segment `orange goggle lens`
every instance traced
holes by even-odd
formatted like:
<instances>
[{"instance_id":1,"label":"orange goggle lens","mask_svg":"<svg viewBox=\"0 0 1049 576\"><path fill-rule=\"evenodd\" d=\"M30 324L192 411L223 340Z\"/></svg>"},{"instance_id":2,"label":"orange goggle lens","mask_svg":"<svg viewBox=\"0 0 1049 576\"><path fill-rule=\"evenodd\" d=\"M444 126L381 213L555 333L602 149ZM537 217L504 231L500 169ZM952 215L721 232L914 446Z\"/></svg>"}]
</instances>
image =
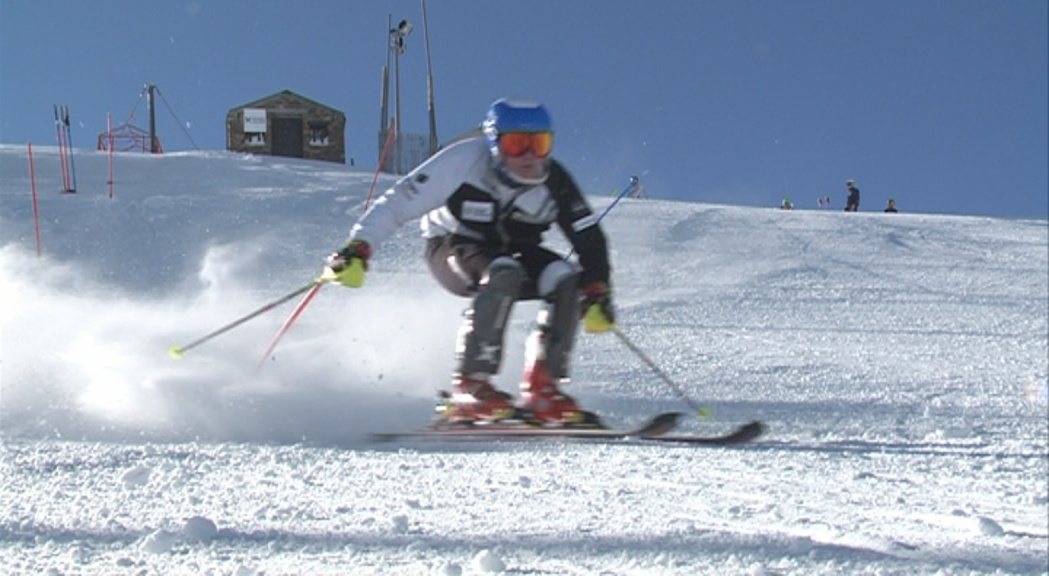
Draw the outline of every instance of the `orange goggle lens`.
<instances>
[{"instance_id":1,"label":"orange goggle lens","mask_svg":"<svg viewBox=\"0 0 1049 576\"><path fill-rule=\"evenodd\" d=\"M533 133L521 132L508 132L500 135L498 140L499 150L503 155L511 157L519 157L531 149L537 158L545 158L551 153L553 144L553 132L537 132Z\"/></svg>"}]
</instances>

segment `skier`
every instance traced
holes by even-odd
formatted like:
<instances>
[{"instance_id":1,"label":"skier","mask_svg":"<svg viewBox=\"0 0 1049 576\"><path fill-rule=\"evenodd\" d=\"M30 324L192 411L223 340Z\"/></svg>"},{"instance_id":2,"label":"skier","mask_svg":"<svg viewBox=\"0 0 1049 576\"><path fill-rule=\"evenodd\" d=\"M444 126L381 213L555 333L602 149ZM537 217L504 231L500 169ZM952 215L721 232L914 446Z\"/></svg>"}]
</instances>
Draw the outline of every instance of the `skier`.
<instances>
[{"instance_id":1,"label":"skier","mask_svg":"<svg viewBox=\"0 0 1049 576\"><path fill-rule=\"evenodd\" d=\"M849 193L846 202L845 212L857 212L860 199L860 191L856 186L854 180L849 179L846 183Z\"/></svg>"},{"instance_id":2,"label":"skier","mask_svg":"<svg viewBox=\"0 0 1049 576\"><path fill-rule=\"evenodd\" d=\"M483 134L448 146L396 182L352 227L346 245L329 257L322 278L352 287L361 287L370 257L398 227L418 217L426 243L425 256L434 279L451 293L473 299L465 312L456 347L457 366L452 373L453 391L444 410L449 421L498 420L521 416L546 423L572 424L585 421L588 415L560 388L569 382L569 362L581 314L586 332L612 331L615 319L611 298L609 261L606 240L594 214L567 170L552 157L553 131L550 115L544 105L520 99L500 99L491 104L482 126ZM500 369L505 331L513 302L543 299L535 331L528 338L520 400L515 408L512 397L492 386L492 378ZM578 256L578 265L541 246L543 233L556 222Z\"/></svg>"},{"instance_id":3,"label":"skier","mask_svg":"<svg viewBox=\"0 0 1049 576\"><path fill-rule=\"evenodd\" d=\"M889 198L887 207L884 210L885 213L898 213L898 210L896 206L894 198Z\"/></svg>"}]
</instances>

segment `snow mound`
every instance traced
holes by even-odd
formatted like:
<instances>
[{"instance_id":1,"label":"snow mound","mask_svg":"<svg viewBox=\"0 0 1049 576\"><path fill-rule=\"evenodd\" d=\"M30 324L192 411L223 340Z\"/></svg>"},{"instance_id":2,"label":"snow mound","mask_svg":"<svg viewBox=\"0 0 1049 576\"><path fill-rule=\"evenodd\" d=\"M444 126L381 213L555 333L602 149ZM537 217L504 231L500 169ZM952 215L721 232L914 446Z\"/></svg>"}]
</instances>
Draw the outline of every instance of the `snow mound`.
<instances>
[{"instance_id":1,"label":"snow mound","mask_svg":"<svg viewBox=\"0 0 1049 576\"><path fill-rule=\"evenodd\" d=\"M489 550L483 550L474 557L471 563L471 567L475 572L486 573L501 573L506 571L506 566L502 559Z\"/></svg>"}]
</instances>

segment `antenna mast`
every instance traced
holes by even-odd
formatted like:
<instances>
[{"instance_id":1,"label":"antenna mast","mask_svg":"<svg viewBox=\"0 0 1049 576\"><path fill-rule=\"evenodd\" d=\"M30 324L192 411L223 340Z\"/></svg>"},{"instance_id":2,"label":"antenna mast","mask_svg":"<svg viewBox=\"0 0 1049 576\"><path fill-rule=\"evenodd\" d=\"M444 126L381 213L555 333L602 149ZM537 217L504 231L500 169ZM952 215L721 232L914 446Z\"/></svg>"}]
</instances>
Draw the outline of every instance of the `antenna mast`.
<instances>
[{"instance_id":1,"label":"antenna mast","mask_svg":"<svg viewBox=\"0 0 1049 576\"><path fill-rule=\"evenodd\" d=\"M160 153L159 146L159 140L156 133L155 108L155 85L151 84L146 84L149 119L150 147L149 146L150 153L155 154Z\"/></svg>"},{"instance_id":2,"label":"antenna mast","mask_svg":"<svg viewBox=\"0 0 1049 576\"><path fill-rule=\"evenodd\" d=\"M434 97L433 78L428 29L428 20L426 10L426 0L421 0L426 50L428 85L429 138L429 155L435 154L438 149L438 141L436 125Z\"/></svg>"},{"instance_id":3,"label":"antenna mast","mask_svg":"<svg viewBox=\"0 0 1049 576\"><path fill-rule=\"evenodd\" d=\"M388 111L389 89L390 47L389 42L389 30L392 30L392 15L388 15L388 20L386 46L386 62L383 68L382 75L381 98L381 112L378 149L381 156L383 152L388 135L389 125ZM385 166L380 166L381 170Z\"/></svg>"}]
</instances>

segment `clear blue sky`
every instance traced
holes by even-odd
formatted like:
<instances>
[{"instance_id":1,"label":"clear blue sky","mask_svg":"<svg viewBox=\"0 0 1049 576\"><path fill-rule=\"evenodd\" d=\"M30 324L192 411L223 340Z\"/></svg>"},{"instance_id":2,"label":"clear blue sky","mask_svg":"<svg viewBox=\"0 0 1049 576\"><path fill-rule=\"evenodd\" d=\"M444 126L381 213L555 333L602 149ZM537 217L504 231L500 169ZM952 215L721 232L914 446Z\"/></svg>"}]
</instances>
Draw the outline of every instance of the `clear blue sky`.
<instances>
[{"instance_id":1,"label":"clear blue sky","mask_svg":"<svg viewBox=\"0 0 1049 576\"><path fill-rule=\"evenodd\" d=\"M506 94L528 96L547 103L555 119L558 155L588 192L613 192L637 173L653 197L746 205L777 205L787 195L801 208L814 208L817 196L830 195L837 209L844 205L846 179L855 178L862 192L861 211L881 210L891 195L903 211L1049 218L1049 116L1046 0L773 0L534 1L428 0L439 137L444 140L477 124L491 101ZM363 167L376 165L381 69L386 60L387 16L416 24L401 62L402 113L406 132L427 133L425 57L420 1L256 0L0 0L0 143L55 144L52 103L70 106L75 146L91 147L111 111L116 121L126 121L147 82L156 83L165 98L158 106L158 127L167 151L194 148L176 117L201 149L224 149L227 110L287 88L347 113L347 154ZM134 124L147 127L144 99Z\"/></svg>"}]
</instances>

